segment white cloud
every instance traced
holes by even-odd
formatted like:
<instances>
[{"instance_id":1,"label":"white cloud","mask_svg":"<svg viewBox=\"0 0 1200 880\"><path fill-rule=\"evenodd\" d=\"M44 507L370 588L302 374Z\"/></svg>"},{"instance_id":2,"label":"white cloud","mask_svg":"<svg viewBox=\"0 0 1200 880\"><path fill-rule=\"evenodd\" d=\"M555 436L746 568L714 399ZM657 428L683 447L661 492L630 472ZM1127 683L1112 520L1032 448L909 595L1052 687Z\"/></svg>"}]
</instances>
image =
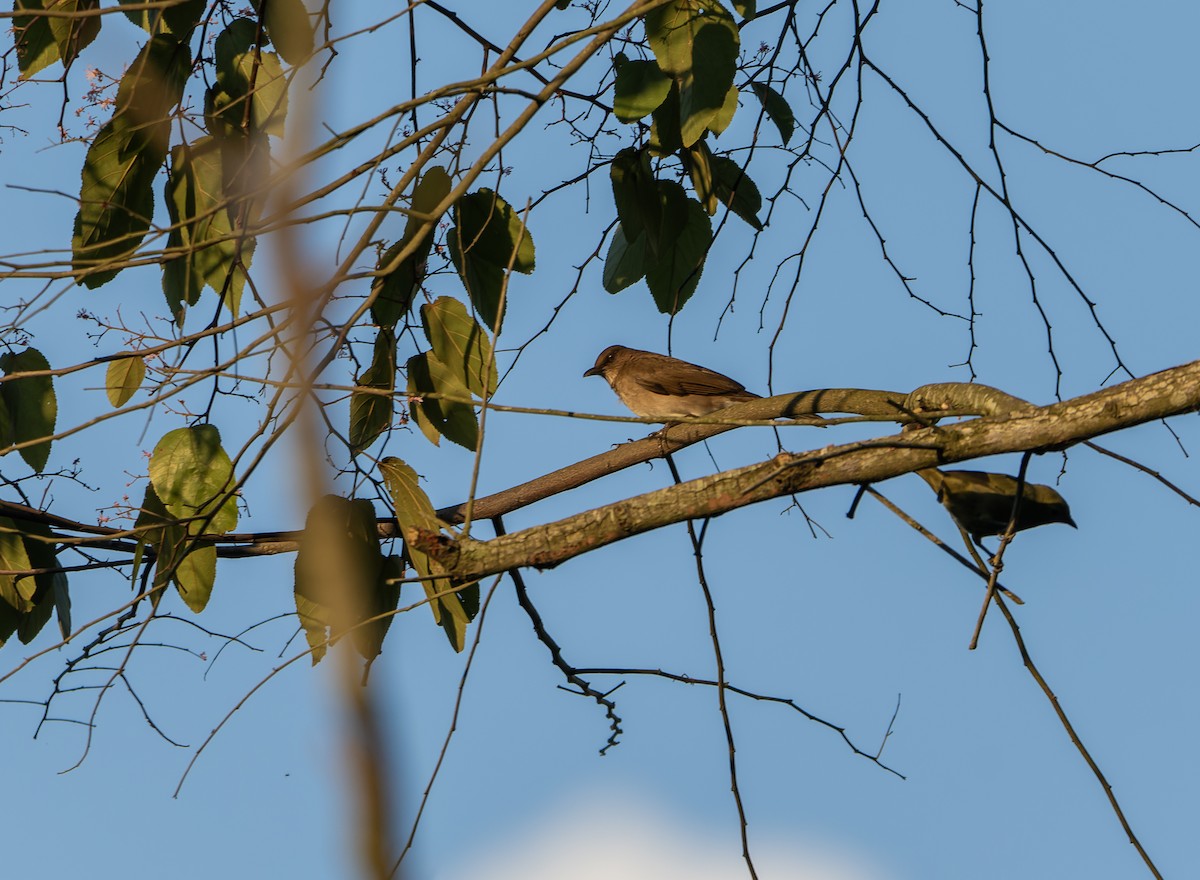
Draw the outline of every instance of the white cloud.
<instances>
[{"instance_id":1,"label":"white cloud","mask_svg":"<svg viewBox=\"0 0 1200 880\"><path fill-rule=\"evenodd\" d=\"M587 792L577 795L515 831L507 841L439 874L440 880L678 880L726 880L748 876L733 825L714 834L710 828L690 826L684 820L651 803L640 795ZM786 841L752 833L751 850L758 876L764 880L884 880L885 874L865 858L837 845L828 845L802 835Z\"/></svg>"}]
</instances>

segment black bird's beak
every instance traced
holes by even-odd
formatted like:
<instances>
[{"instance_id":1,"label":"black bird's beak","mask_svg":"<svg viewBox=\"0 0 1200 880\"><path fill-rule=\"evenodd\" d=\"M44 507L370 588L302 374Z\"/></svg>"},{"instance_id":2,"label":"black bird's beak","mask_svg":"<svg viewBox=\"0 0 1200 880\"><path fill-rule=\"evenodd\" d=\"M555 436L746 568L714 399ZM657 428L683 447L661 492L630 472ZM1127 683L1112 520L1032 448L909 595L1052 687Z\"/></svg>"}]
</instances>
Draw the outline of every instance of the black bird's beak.
<instances>
[{"instance_id":1,"label":"black bird's beak","mask_svg":"<svg viewBox=\"0 0 1200 880\"><path fill-rule=\"evenodd\" d=\"M583 373L583 377L586 377L599 375L603 375L601 367L594 366Z\"/></svg>"}]
</instances>

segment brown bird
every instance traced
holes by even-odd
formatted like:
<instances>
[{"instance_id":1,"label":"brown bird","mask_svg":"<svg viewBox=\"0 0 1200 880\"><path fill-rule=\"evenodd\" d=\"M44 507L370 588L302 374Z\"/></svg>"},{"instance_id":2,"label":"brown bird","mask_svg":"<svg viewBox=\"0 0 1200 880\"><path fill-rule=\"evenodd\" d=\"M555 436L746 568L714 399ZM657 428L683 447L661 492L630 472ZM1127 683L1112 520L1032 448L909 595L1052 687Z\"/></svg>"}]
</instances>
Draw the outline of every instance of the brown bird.
<instances>
[{"instance_id":1,"label":"brown bird","mask_svg":"<svg viewBox=\"0 0 1200 880\"><path fill-rule=\"evenodd\" d=\"M584 377L599 375L607 381L624 405L639 416L664 422L708 414L736 403L759 398L731 378L701 366L660 354L613 345L601 352L592 368L583 373Z\"/></svg>"},{"instance_id":2,"label":"brown bird","mask_svg":"<svg viewBox=\"0 0 1200 880\"><path fill-rule=\"evenodd\" d=\"M1009 525L1019 480L1004 474L963 470L941 470L929 468L915 472L927 482L954 519L978 544L983 537L1003 534ZM1076 527L1065 499L1051 486L1025 482L1016 523L1016 532L1051 523L1062 523Z\"/></svg>"}]
</instances>

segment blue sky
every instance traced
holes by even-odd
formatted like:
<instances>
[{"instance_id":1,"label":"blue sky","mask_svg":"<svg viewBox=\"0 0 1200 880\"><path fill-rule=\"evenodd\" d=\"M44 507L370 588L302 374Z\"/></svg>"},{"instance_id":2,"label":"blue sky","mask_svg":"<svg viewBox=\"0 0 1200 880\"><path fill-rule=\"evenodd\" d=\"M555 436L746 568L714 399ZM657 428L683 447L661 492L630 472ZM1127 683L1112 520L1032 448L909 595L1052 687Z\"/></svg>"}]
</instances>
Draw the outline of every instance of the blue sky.
<instances>
[{"instance_id":1,"label":"blue sky","mask_svg":"<svg viewBox=\"0 0 1200 880\"><path fill-rule=\"evenodd\" d=\"M1143 866L994 613L975 652L966 649L983 591L959 568L870 498L847 520L853 490L841 487L801 498L818 531L783 500L733 513L711 524L704 552L731 683L794 700L874 752L900 706L883 758L905 781L852 754L837 735L778 706L730 698L741 780L760 876L845 880L1145 875ZM156 624L153 640L191 649L143 648L129 673L158 726L188 749L164 743L124 691L106 697L84 762L85 728L51 723L33 740L39 707L1 704L0 739L13 818L2 833L12 877L251 874L308 877L350 876L353 829L333 664L293 663L252 696L200 757L177 798L171 796L197 746L254 685L298 650L293 617L264 624L213 660L223 642L174 619ZM490 604L457 727L406 869L411 878L728 877L740 869L738 833L714 691L631 676L614 695L626 729L621 745L600 758L607 727L596 705L567 693L504 580ZM1191 562L1196 512L1145 475L1077 448L1058 483L1079 525L1024 532L1006 555L1004 581L1028 601L1017 615L1031 652L1114 788L1135 830L1166 876L1180 876L1200 860L1194 825L1200 769L1191 741L1200 719L1190 675L1200 661L1193 622L1200 611ZM1050 148L1090 161L1115 151L1190 147L1200 140L1191 99L1200 11L1185 2L1058 4L987 3L993 99L1002 120ZM1013 200L1080 280L1133 372L1144 374L1196 358L1197 227L1135 189L1001 138ZM931 381L966 381L967 325L911 300L884 263L852 191L836 188L823 217L775 355L774 389L857 387L908 390ZM658 668L705 678L713 674L712 647L686 533L681 525L613 545L527 579L532 597L569 659L580 666ZM971 183L883 82L866 73L863 110L850 156L889 251L919 294L947 311L965 311ZM807 232L825 172L806 165L779 209L739 279L734 312L716 327L752 238L731 218L671 336L673 352L767 391L767 345L780 320L787 283L767 291L773 270ZM605 384L580 376L608 343L665 351L668 328L642 285L610 297L593 261L550 332L527 349L496 402L625 415ZM884 3L866 38L866 50L989 177L973 15L949 0ZM421 608L398 618L370 682L384 711L403 841L449 725L464 662ZM977 379L1038 403L1054 400L1055 375L1006 215L985 201L977 225ZM16 184L73 192L83 148L50 145L58 107L39 104L0 115L30 132L2 136L5 253L68 245L74 206L66 199L11 189ZM613 214L606 173L596 174L590 190L559 195L533 216L538 270L513 280L503 347L520 344L546 323ZM640 435L638 425L492 413L479 492L497 491ZM81 517L142 491L143 452L181 419L162 412L118 418L56 446L52 466L79 459L90 490L54 484L54 512ZM342 51L308 108L311 120L339 129L407 97L407 29L400 21ZM156 275L128 272L96 292L70 287L29 329L55 366L123 348L117 333L92 344L77 310L157 324L164 312ZM1025 242L1061 361L1063 397L1101 388L1113 367L1112 352L1079 299L1041 251ZM291 558L221 562L213 602L196 623L226 635L291 610ZM503 194L515 205L583 169L587 157L546 110L504 156ZM1196 492L1196 420L1187 419L1148 425L1100 441ZM248 483L243 529L298 528L307 504L289 448ZM626 471L505 517L510 532L669 484L660 462ZM464 498L471 456L401 431L386 450L413 463L438 506ZM1106 169L1145 181L1197 217L1200 186L1195 154L1113 159ZM420 90L476 73L479 54L431 15L422 15ZM765 458L777 451L771 431L745 428L676 457L686 479ZM955 531L923 482L909 475L878 487L948 541ZM43 700L71 646L37 661L0 687L0 699ZM71 579L77 621L106 612L128 596L119 578ZM60 384L60 423L106 411L100 373ZM139 32L112 19L85 62L118 71ZM797 451L889 430L782 428L785 447ZM318 273L336 264L339 225L305 233L307 267ZM500 44L516 25L488 3L455 4ZM252 430L253 403L225 401L219 422L228 445ZM778 159L766 148L750 170L765 193L779 184ZM28 649L13 642L0 651L0 676L50 641L49 630ZM269 246L255 262L269 299L281 295ZM351 168L378 139L329 156L325 170ZM1031 478L1054 484L1062 456L1035 458ZM62 717L87 718L86 691L55 705ZM746 136L755 110L744 104L722 146ZM429 280L431 294L462 296L457 278L445 273ZM817 68L832 72L839 43L815 46ZM335 22L347 32L363 24L349 8ZM743 33L743 47L771 37L770 28ZM978 465L1016 473L1017 457ZM4 303L32 291L7 280ZM47 85L22 100L57 101ZM9 457L4 475L26 473Z\"/></svg>"}]
</instances>

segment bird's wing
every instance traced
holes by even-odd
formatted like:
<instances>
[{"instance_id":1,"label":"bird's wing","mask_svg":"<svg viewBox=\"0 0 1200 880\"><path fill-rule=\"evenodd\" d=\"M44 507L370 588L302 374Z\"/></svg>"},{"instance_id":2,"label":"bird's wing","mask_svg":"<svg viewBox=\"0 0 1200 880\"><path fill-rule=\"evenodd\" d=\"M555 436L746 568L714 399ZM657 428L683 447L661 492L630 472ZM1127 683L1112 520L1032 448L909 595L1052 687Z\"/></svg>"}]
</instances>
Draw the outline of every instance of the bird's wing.
<instances>
[{"instance_id":1,"label":"bird's wing","mask_svg":"<svg viewBox=\"0 0 1200 880\"><path fill-rule=\"evenodd\" d=\"M721 395L747 393L743 385L724 375L700 366L670 358L664 357L660 360L648 361L643 365L654 369L637 372L637 383L653 393L680 396L685 395Z\"/></svg>"}]
</instances>

